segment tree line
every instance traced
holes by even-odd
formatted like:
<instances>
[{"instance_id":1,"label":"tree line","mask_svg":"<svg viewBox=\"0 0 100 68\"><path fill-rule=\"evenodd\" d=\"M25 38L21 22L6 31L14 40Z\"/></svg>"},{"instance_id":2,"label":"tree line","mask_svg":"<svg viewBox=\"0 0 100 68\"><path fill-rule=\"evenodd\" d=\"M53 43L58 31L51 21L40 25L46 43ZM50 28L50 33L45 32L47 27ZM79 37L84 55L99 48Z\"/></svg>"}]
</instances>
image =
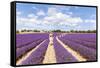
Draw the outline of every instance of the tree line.
<instances>
[{"instance_id":1,"label":"tree line","mask_svg":"<svg viewBox=\"0 0 100 68\"><path fill-rule=\"evenodd\" d=\"M24 30L26 29L19 31L20 30L16 30L16 33L25 32L55 32L68 33L96 33L96 30L72 30L68 31L56 30L49 31L41 30L43 31L37 30Z\"/></svg>"}]
</instances>

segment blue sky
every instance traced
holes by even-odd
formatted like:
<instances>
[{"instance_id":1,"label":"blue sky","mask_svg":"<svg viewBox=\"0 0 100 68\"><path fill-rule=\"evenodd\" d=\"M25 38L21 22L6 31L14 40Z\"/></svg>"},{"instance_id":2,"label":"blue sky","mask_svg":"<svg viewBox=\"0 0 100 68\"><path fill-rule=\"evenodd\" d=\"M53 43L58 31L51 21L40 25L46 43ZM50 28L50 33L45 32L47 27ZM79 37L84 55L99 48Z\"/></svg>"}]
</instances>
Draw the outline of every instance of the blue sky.
<instances>
[{"instance_id":1,"label":"blue sky","mask_svg":"<svg viewBox=\"0 0 100 68\"><path fill-rule=\"evenodd\" d=\"M92 7L87 7L71 6L65 6L53 5L35 4L21 3L17 3L16 9L17 21L16 19L17 23L17 26L16 24L17 30L28 29L30 29L34 30L32 29L45 30L55 30L59 29L67 31L68 30L95 30L96 28L96 8Z\"/></svg>"}]
</instances>

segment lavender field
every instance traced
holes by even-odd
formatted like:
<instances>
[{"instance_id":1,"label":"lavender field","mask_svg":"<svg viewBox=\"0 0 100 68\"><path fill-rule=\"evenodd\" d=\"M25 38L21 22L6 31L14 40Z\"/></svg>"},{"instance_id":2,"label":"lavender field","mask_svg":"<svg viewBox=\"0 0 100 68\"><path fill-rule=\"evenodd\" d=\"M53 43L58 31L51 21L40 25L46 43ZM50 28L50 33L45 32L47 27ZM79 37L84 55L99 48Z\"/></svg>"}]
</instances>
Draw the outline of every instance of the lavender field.
<instances>
[{"instance_id":1,"label":"lavender field","mask_svg":"<svg viewBox=\"0 0 100 68\"><path fill-rule=\"evenodd\" d=\"M96 61L96 48L97 50L96 43L96 33L59 33L54 32L50 33L34 33L18 34L16 36L16 64L19 65L25 65L38 64L42 64L59 63L73 62L90 61Z\"/></svg>"},{"instance_id":2,"label":"lavender field","mask_svg":"<svg viewBox=\"0 0 100 68\"><path fill-rule=\"evenodd\" d=\"M53 4L49 5L43 4L35 4L29 3L31 4L25 3L17 3L16 6L16 65L28 65L45 64L64 63L84 62L93 61L97 61L97 42L96 37L97 29L96 24L97 26L97 12L97 7L82 6L68 5L61 5Z\"/></svg>"}]
</instances>

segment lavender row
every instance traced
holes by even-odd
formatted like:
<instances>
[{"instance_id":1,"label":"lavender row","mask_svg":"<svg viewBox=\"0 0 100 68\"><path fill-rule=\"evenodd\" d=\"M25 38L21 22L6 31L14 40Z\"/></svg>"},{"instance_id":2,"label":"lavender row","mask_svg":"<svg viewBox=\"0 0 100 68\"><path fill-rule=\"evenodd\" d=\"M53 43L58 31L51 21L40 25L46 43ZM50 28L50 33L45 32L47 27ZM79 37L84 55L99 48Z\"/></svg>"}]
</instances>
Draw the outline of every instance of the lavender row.
<instances>
[{"instance_id":1,"label":"lavender row","mask_svg":"<svg viewBox=\"0 0 100 68\"><path fill-rule=\"evenodd\" d=\"M44 40L42 39L40 40L39 40L28 45L24 47L20 48L16 50L16 59L20 58L21 57L29 51L34 48L38 45Z\"/></svg>"},{"instance_id":2,"label":"lavender row","mask_svg":"<svg viewBox=\"0 0 100 68\"><path fill-rule=\"evenodd\" d=\"M75 42L73 42L63 38L59 38L62 42L63 40L63 44L64 43L69 46L69 47L73 49L79 53L85 58L88 60L86 61L95 61L96 59L96 49L92 49L84 46Z\"/></svg>"},{"instance_id":3,"label":"lavender row","mask_svg":"<svg viewBox=\"0 0 100 68\"><path fill-rule=\"evenodd\" d=\"M61 44L57 42L56 38L54 36L54 42L53 40L54 44L54 47L56 55L57 63L72 62L77 62L76 58L73 57Z\"/></svg>"},{"instance_id":4,"label":"lavender row","mask_svg":"<svg viewBox=\"0 0 100 68\"><path fill-rule=\"evenodd\" d=\"M49 34L47 33L34 33L36 34L32 33L34 34L17 34L16 37L16 47L19 48L26 45L36 41L42 38L42 39L46 39L49 38Z\"/></svg>"},{"instance_id":5,"label":"lavender row","mask_svg":"<svg viewBox=\"0 0 100 68\"><path fill-rule=\"evenodd\" d=\"M63 38L71 41L74 42L78 43L87 47L93 48L96 49L96 34L92 34L88 33L90 34L67 34L61 37Z\"/></svg>"},{"instance_id":6,"label":"lavender row","mask_svg":"<svg viewBox=\"0 0 100 68\"><path fill-rule=\"evenodd\" d=\"M81 40L76 38L76 39L71 38L67 38L65 35L64 37L61 38L65 38L63 39L68 40L74 42L75 42L84 46L91 48L96 49L96 43L87 41Z\"/></svg>"},{"instance_id":7,"label":"lavender row","mask_svg":"<svg viewBox=\"0 0 100 68\"><path fill-rule=\"evenodd\" d=\"M22 65L26 65L35 64L42 64L43 58L44 60L45 53L47 49L49 41L49 40L48 38L45 42L40 45L38 49L33 52L26 60L22 62Z\"/></svg>"},{"instance_id":8,"label":"lavender row","mask_svg":"<svg viewBox=\"0 0 100 68\"><path fill-rule=\"evenodd\" d=\"M96 49L96 43L85 41L79 40L75 39L77 40L71 39L67 39L73 42L75 42L84 46L91 48Z\"/></svg>"},{"instance_id":9,"label":"lavender row","mask_svg":"<svg viewBox=\"0 0 100 68\"><path fill-rule=\"evenodd\" d=\"M86 33L82 34L67 34L64 36L63 37L67 39L71 39L78 40L91 42L96 43L96 35L97 34L93 33L84 34Z\"/></svg>"}]
</instances>

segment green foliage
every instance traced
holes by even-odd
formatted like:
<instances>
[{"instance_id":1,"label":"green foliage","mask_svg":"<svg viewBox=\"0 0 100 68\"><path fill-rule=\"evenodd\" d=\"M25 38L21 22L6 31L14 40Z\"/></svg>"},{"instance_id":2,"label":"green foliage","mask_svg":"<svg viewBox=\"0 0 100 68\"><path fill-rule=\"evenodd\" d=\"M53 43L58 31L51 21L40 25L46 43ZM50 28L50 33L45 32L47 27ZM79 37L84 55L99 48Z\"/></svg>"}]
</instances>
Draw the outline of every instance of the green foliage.
<instances>
[{"instance_id":1,"label":"green foliage","mask_svg":"<svg viewBox=\"0 0 100 68\"><path fill-rule=\"evenodd\" d=\"M38 30L33 30L33 32L41 32Z\"/></svg>"},{"instance_id":2,"label":"green foliage","mask_svg":"<svg viewBox=\"0 0 100 68\"><path fill-rule=\"evenodd\" d=\"M73 30L67 31L63 31L59 29L58 30L54 30L50 31L42 30L42 32L57 32L66 33L96 33L96 30ZM21 30L21 32L41 32L40 30L35 30L37 29L33 30L29 30L23 29L25 30ZM18 29L16 32L17 33L19 33Z\"/></svg>"},{"instance_id":3,"label":"green foliage","mask_svg":"<svg viewBox=\"0 0 100 68\"><path fill-rule=\"evenodd\" d=\"M61 32L61 30L54 30L51 32Z\"/></svg>"},{"instance_id":4,"label":"green foliage","mask_svg":"<svg viewBox=\"0 0 100 68\"><path fill-rule=\"evenodd\" d=\"M16 32L17 33L19 33L18 29Z\"/></svg>"},{"instance_id":5,"label":"green foliage","mask_svg":"<svg viewBox=\"0 0 100 68\"><path fill-rule=\"evenodd\" d=\"M70 30L71 33L96 33L96 30L86 30L88 31L84 30Z\"/></svg>"}]
</instances>

